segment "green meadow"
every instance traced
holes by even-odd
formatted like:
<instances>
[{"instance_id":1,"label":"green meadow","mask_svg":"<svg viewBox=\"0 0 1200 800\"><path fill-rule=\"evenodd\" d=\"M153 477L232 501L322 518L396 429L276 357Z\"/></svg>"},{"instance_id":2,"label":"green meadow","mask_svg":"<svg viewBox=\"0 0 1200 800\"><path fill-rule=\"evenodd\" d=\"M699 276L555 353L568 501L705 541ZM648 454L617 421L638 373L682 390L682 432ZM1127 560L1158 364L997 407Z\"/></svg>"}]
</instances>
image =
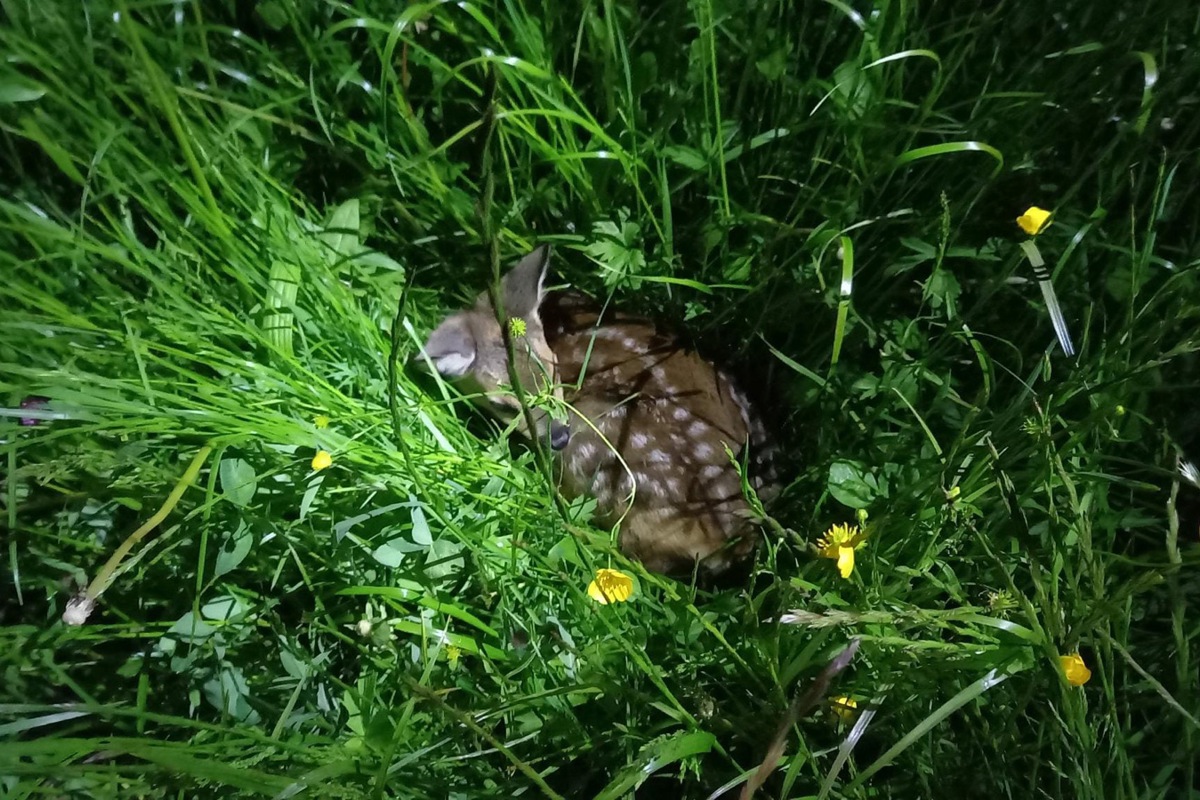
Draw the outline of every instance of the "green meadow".
<instances>
[{"instance_id":1,"label":"green meadow","mask_svg":"<svg viewBox=\"0 0 1200 800\"><path fill-rule=\"evenodd\" d=\"M944 798L1179 798L1200 797L1200 211L1200 10L1185 2L790 0L384 2L380 0L0 0L0 796L16 798ZM482 292L500 269L542 242L554 245L553 282L668 322L742 381L767 413L784 482L750 573L712 587L661 577L624 558L587 503L556 504L543 461L444 383L411 368L431 327ZM602 567L633 580L627 601L598 604L587 589ZM817 546L835 524L861 535L851 570Z\"/></svg>"}]
</instances>

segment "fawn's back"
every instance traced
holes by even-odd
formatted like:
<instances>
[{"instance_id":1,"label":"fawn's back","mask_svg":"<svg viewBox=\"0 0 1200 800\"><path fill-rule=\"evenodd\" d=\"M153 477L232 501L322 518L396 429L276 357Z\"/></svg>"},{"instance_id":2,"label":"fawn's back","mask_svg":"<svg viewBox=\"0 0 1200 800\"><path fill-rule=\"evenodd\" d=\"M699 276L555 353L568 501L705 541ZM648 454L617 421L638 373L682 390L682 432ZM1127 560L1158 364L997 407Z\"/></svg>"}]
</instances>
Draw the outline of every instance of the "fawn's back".
<instances>
[{"instance_id":1,"label":"fawn's back","mask_svg":"<svg viewBox=\"0 0 1200 800\"><path fill-rule=\"evenodd\" d=\"M702 572L715 575L751 554L757 541L757 528L733 459L748 461L748 485L764 499L774 492L770 444L756 411L727 375L650 321L613 312L602 316L595 301L575 292L545 294L541 291L549 255L544 247L524 259L503 279L505 314L523 319L525 332L514 344L517 373L526 392L552 391L569 408L566 428L543 413L535 416L536 434L547 437L556 453L556 476L561 493L570 500L584 495L596 499L596 522L609 526L620 524L620 548L658 573L688 574L699 560ZM439 370L479 393L481 404L500 417L511 416L507 356L494 310L482 294L474 309L449 317L431 336L426 350Z\"/></svg>"},{"instance_id":2,"label":"fawn's back","mask_svg":"<svg viewBox=\"0 0 1200 800\"><path fill-rule=\"evenodd\" d=\"M557 359L558 377L571 412L571 437L558 459L560 489L566 497L590 496L596 499L598 521L611 526L621 520L621 550L658 572L689 572L696 561L705 559L704 570L715 573L749 554L755 543L753 519L731 456L740 459L748 446L750 486L762 491L770 470L770 448L762 423L748 401L726 374L647 320L616 313L601 319L593 301L579 294L551 294L541 305L546 338Z\"/></svg>"}]
</instances>

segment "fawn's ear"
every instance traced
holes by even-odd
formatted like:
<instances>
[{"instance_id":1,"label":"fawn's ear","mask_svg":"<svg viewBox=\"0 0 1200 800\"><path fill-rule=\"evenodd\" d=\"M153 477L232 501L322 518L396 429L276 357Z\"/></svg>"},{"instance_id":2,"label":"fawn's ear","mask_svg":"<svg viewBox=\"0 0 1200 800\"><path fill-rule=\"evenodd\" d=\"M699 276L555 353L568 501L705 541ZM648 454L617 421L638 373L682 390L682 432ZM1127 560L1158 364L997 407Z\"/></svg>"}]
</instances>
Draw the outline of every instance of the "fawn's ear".
<instances>
[{"instance_id":1,"label":"fawn's ear","mask_svg":"<svg viewBox=\"0 0 1200 800\"><path fill-rule=\"evenodd\" d=\"M423 348L439 374L446 378L460 378L468 372L476 358L476 345L473 334L464 315L456 313L443 321L431 334ZM418 355L415 361L423 366L424 360Z\"/></svg>"},{"instance_id":2,"label":"fawn's ear","mask_svg":"<svg viewBox=\"0 0 1200 800\"><path fill-rule=\"evenodd\" d=\"M520 260L502 279L504 311L507 316L525 319L535 319L541 302L544 296L543 286L548 269L551 252L550 245L542 245Z\"/></svg>"}]
</instances>

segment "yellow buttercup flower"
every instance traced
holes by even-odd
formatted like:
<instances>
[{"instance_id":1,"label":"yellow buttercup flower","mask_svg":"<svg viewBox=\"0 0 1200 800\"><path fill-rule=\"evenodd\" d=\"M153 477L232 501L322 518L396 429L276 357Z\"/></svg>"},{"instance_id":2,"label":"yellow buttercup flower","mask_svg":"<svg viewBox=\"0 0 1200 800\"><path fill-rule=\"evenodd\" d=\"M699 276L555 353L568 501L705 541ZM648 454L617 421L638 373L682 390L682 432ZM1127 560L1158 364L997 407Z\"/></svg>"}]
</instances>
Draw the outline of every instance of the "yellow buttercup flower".
<instances>
[{"instance_id":1,"label":"yellow buttercup flower","mask_svg":"<svg viewBox=\"0 0 1200 800\"><path fill-rule=\"evenodd\" d=\"M1041 232L1045 227L1052 213L1036 206L1030 206L1016 221L1023 231L1031 236L1035 236Z\"/></svg>"},{"instance_id":2,"label":"yellow buttercup flower","mask_svg":"<svg viewBox=\"0 0 1200 800\"><path fill-rule=\"evenodd\" d=\"M510 335L514 338L518 338L525 335L527 328L525 320L517 317L509 318L509 329Z\"/></svg>"},{"instance_id":3,"label":"yellow buttercup flower","mask_svg":"<svg viewBox=\"0 0 1200 800\"><path fill-rule=\"evenodd\" d=\"M327 428L330 423L330 418L325 415L317 415L314 420L314 424L316 428L321 429Z\"/></svg>"},{"instance_id":4,"label":"yellow buttercup flower","mask_svg":"<svg viewBox=\"0 0 1200 800\"><path fill-rule=\"evenodd\" d=\"M1090 680L1091 673L1079 653L1059 657L1060 666L1066 677L1070 685L1077 687L1084 685Z\"/></svg>"},{"instance_id":5,"label":"yellow buttercup flower","mask_svg":"<svg viewBox=\"0 0 1200 800\"><path fill-rule=\"evenodd\" d=\"M844 722L849 722L854 718L857 708L857 703L854 699L844 696L832 698L831 703L833 712Z\"/></svg>"},{"instance_id":6,"label":"yellow buttercup flower","mask_svg":"<svg viewBox=\"0 0 1200 800\"><path fill-rule=\"evenodd\" d=\"M633 590L633 582L630 576L616 570L601 567L597 572L594 578L587 588L588 595L598 603L605 604L612 602L625 602L631 597Z\"/></svg>"},{"instance_id":7,"label":"yellow buttercup flower","mask_svg":"<svg viewBox=\"0 0 1200 800\"><path fill-rule=\"evenodd\" d=\"M855 559L854 552L864 545L866 537L857 526L851 526L844 524L834 524L817 543L820 556L836 560L842 578L848 578L854 569Z\"/></svg>"},{"instance_id":8,"label":"yellow buttercup flower","mask_svg":"<svg viewBox=\"0 0 1200 800\"><path fill-rule=\"evenodd\" d=\"M320 471L325 469L332 465L332 456L326 450L319 450L312 459L311 468L315 471Z\"/></svg>"}]
</instances>

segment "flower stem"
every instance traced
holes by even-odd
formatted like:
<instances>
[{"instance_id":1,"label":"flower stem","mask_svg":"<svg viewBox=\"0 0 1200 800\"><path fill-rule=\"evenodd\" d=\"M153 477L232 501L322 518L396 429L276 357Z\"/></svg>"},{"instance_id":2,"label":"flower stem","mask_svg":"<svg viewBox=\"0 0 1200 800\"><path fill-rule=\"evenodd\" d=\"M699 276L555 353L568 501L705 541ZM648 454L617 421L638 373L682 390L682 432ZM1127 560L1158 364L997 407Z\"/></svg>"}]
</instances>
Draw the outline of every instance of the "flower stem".
<instances>
[{"instance_id":1,"label":"flower stem","mask_svg":"<svg viewBox=\"0 0 1200 800\"><path fill-rule=\"evenodd\" d=\"M96 575L82 594L74 598L64 614L64 620L72 624L81 624L99 596L108 588L118 567L132 549L137 544L166 518L178 503L183 494L195 479L212 451L212 445L205 445L195 456L185 472L156 513L121 543ZM81 607L86 610L81 620L78 616L68 617L72 606Z\"/></svg>"},{"instance_id":2,"label":"flower stem","mask_svg":"<svg viewBox=\"0 0 1200 800\"><path fill-rule=\"evenodd\" d=\"M1044 297L1054 330L1064 353L1068 356L1074 356L1075 352L1063 314L1052 285L1049 273L1045 268L1044 262L1034 241L1031 239L1021 242L1020 246L1029 261Z\"/></svg>"}]
</instances>

